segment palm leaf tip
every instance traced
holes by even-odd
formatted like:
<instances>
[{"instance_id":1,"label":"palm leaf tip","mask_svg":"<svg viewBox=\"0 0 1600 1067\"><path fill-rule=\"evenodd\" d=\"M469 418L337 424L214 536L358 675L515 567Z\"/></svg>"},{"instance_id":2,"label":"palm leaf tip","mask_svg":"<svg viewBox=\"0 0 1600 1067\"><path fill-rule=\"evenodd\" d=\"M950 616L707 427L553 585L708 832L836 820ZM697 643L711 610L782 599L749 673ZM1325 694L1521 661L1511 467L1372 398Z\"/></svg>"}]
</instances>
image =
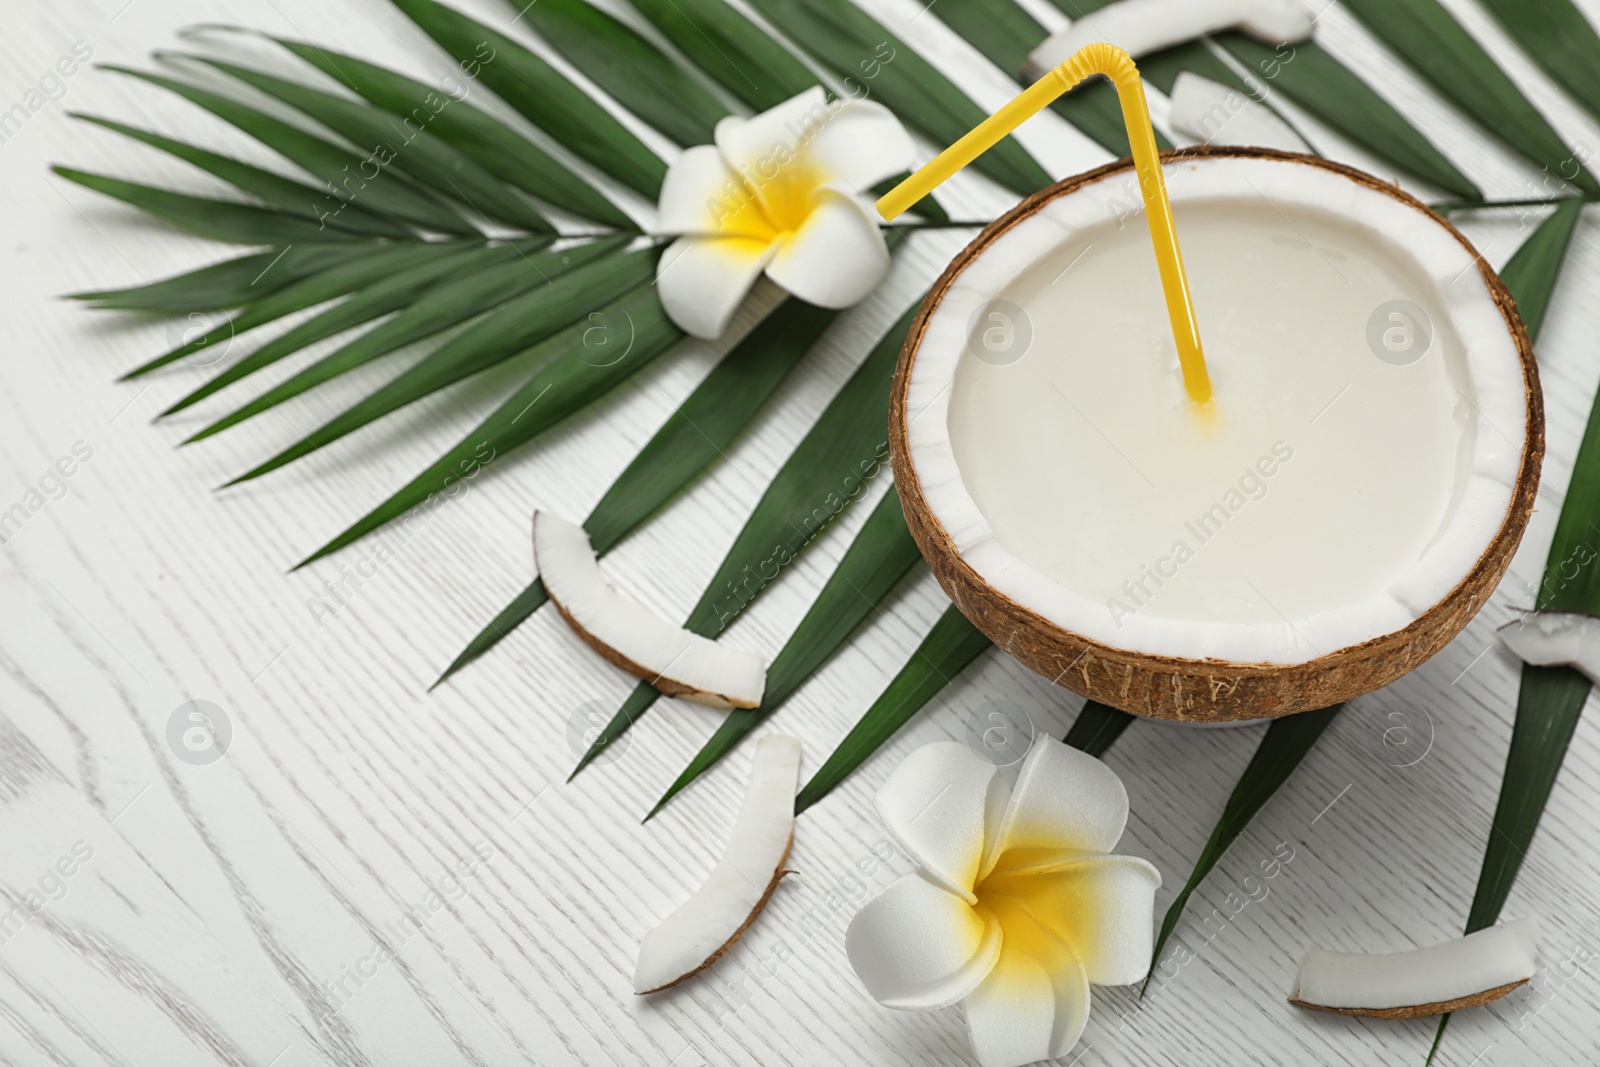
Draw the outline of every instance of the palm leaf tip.
<instances>
[{"instance_id":1,"label":"palm leaf tip","mask_svg":"<svg viewBox=\"0 0 1600 1067\"><path fill-rule=\"evenodd\" d=\"M953 605L946 609L898 674L894 678L797 795L795 809L797 815L821 800L876 752L973 661L992 645Z\"/></svg>"},{"instance_id":2,"label":"palm leaf tip","mask_svg":"<svg viewBox=\"0 0 1600 1067\"><path fill-rule=\"evenodd\" d=\"M647 682L640 682L629 695L616 713L591 743L567 779L570 782L611 744L622 736L643 715L651 708L662 694Z\"/></svg>"},{"instance_id":3,"label":"palm leaf tip","mask_svg":"<svg viewBox=\"0 0 1600 1067\"><path fill-rule=\"evenodd\" d=\"M1273 720L1251 760L1238 780L1189 877L1176 896L1164 917L1153 949L1150 968L1140 988L1140 998L1144 996L1166 943L1176 928L1192 895L1258 813L1294 772L1344 706L1340 704Z\"/></svg>"},{"instance_id":4,"label":"palm leaf tip","mask_svg":"<svg viewBox=\"0 0 1600 1067\"><path fill-rule=\"evenodd\" d=\"M646 820L730 752L777 710L841 648L922 557L907 527L897 494L892 485L875 507L768 671L766 689L760 708L730 714L664 794Z\"/></svg>"},{"instance_id":5,"label":"palm leaf tip","mask_svg":"<svg viewBox=\"0 0 1600 1067\"><path fill-rule=\"evenodd\" d=\"M457 672L487 651L538 610L548 599L540 579L536 578L501 610L457 656L428 689L432 691Z\"/></svg>"},{"instance_id":6,"label":"palm leaf tip","mask_svg":"<svg viewBox=\"0 0 1600 1067\"><path fill-rule=\"evenodd\" d=\"M818 525L808 502L826 498L839 471L876 471L885 466L889 388L895 363L917 309L914 305L891 327L838 392L771 481L684 624L687 630L713 638L729 624L724 603L744 570L770 557L776 544L798 556L839 513L825 508L824 522ZM780 689L803 680L804 672L793 670L801 661L792 657L788 663L775 662L769 677L769 703ZM739 611L796 568L782 566L776 579L746 590L750 598ZM753 342L780 313L775 313L746 339ZM773 328L803 329L786 315ZM646 706L655 699L655 691L644 685ZM792 312L804 319L801 308Z\"/></svg>"}]
</instances>

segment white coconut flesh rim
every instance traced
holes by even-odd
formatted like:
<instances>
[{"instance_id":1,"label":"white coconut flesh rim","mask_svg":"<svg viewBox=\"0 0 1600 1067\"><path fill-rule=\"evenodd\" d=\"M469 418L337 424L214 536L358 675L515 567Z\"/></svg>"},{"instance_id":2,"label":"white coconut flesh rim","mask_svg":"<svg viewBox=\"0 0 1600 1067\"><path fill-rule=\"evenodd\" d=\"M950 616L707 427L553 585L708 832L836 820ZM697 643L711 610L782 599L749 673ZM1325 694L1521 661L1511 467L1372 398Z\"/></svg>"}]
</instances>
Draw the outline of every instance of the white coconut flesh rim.
<instances>
[{"instance_id":1,"label":"white coconut flesh rim","mask_svg":"<svg viewBox=\"0 0 1600 1067\"><path fill-rule=\"evenodd\" d=\"M548 596L577 633L614 663L670 694L719 708L753 708L759 706L765 688L765 666L759 657L676 627L612 587L598 565L586 532L578 525L548 512L535 512L533 525L536 565Z\"/></svg>"},{"instance_id":2,"label":"white coconut flesh rim","mask_svg":"<svg viewBox=\"0 0 1600 1067\"><path fill-rule=\"evenodd\" d=\"M1577 670L1593 683L1600 684L1600 617L1578 612L1543 611L1531 613L1500 628L1498 632L1508 648L1524 662L1536 666L1570 666Z\"/></svg>"},{"instance_id":3,"label":"white coconut flesh rim","mask_svg":"<svg viewBox=\"0 0 1600 1067\"><path fill-rule=\"evenodd\" d=\"M792 737L768 736L758 741L744 798L723 854L700 887L681 905L642 938L634 982L636 994L654 993L674 985L713 964L746 930L769 899L780 877L792 842L794 811L802 744Z\"/></svg>"},{"instance_id":4,"label":"white coconut flesh rim","mask_svg":"<svg viewBox=\"0 0 1600 1067\"><path fill-rule=\"evenodd\" d=\"M1489 1002L1531 978L1537 969L1538 928L1536 920L1528 918L1481 930L1454 940L1416 950L1387 954L1351 954L1310 948L1302 962L1290 999L1296 1006L1354 1014L1440 1014L1468 1002L1465 1007ZM1405 1009L1426 1009L1408 1013Z\"/></svg>"},{"instance_id":5,"label":"white coconut flesh rim","mask_svg":"<svg viewBox=\"0 0 1600 1067\"><path fill-rule=\"evenodd\" d=\"M1205 156L1165 163L1166 184L1174 205L1203 202L1275 212L1314 212L1371 236L1388 254L1408 260L1407 273L1426 286L1459 341L1458 389L1476 424L1458 455L1450 506L1425 549L1378 593L1360 602L1264 622L1237 623L1165 617L1147 609L1113 621L1104 600L1093 599L1053 579L1000 544L964 481L951 434L952 385L969 346L967 338L980 309L1027 275L1030 267L1073 242L1075 236L1122 218L1143 233L1143 215L1130 213L1129 198L1138 203L1130 171L1114 172L1056 198L1000 235L964 266L928 319L911 368L905 395L907 452L929 510L964 560L988 586L1053 624L1111 647L1167 657L1279 664L1301 663L1403 629L1448 595L1471 571L1506 521L1524 452L1529 403L1518 349L1502 314L1468 249L1448 230L1410 206L1334 171L1290 160ZM1337 566L1338 561L1309 559L1306 566Z\"/></svg>"}]
</instances>

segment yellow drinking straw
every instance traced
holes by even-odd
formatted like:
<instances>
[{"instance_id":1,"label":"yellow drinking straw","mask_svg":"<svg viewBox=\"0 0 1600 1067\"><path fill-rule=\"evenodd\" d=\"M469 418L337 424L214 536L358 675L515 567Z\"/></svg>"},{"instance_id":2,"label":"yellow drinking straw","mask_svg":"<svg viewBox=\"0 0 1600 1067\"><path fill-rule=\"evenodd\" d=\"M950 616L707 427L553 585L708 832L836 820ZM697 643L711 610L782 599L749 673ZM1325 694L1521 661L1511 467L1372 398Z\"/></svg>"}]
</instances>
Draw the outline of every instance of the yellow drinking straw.
<instances>
[{"instance_id":1,"label":"yellow drinking straw","mask_svg":"<svg viewBox=\"0 0 1600 1067\"><path fill-rule=\"evenodd\" d=\"M1126 51L1107 43L1093 43L1078 51L877 201L876 208L886 221L892 220L1039 111L1091 74L1105 74L1117 88L1187 393L1196 404L1205 404L1211 399L1211 387L1142 84L1136 66Z\"/></svg>"}]
</instances>

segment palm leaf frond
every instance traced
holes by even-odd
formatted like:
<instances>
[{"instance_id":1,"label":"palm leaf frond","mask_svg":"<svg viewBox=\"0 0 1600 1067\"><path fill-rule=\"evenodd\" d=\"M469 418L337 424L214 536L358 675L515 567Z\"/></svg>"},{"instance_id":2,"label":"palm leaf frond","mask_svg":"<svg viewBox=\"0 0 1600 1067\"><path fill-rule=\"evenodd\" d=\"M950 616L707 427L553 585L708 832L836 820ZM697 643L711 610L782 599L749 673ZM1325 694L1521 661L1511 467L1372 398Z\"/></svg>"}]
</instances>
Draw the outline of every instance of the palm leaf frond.
<instances>
[{"instance_id":1,"label":"palm leaf frond","mask_svg":"<svg viewBox=\"0 0 1600 1067\"><path fill-rule=\"evenodd\" d=\"M87 302L98 310L127 310L171 315L228 310L271 295L316 273L364 258L381 246L374 243L319 243L293 246L239 256L139 286L74 293L70 298Z\"/></svg>"},{"instance_id":2,"label":"palm leaf frond","mask_svg":"<svg viewBox=\"0 0 1600 1067\"><path fill-rule=\"evenodd\" d=\"M439 138L426 127L399 122L389 112L299 83L218 59L186 53L157 53L158 60L176 57L207 65L310 117L353 144L370 149L383 177L391 167L434 195L469 208L486 218L533 233L554 233L554 228L527 198L521 196L472 158Z\"/></svg>"},{"instance_id":3,"label":"palm leaf frond","mask_svg":"<svg viewBox=\"0 0 1600 1067\"><path fill-rule=\"evenodd\" d=\"M993 645L956 607L947 608L904 666L796 796L796 815L821 800L867 759L977 657Z\"/></svg>"},{"instance_id":4,"label":"palm leaf frond","mask_svg":"<svg viewBox=\"0 0 1600 1067\"><path fill-rule=\"evenodd\" d=\"M1518 249L1501 271L1501 278L1513 295L1530 339L1536 340L1541 329L1580 216L1582 202L1574 198L1558 205L1555 210Z\"/></svg>"},{"instance_id":5,"label":"palm leaf frond","mask_svg":"<svg viewBox=\"0 0 1600 1067\"><path fill-rule=\"evenodd\" d=\"M84 187L129 204L195 234L225 242L250 245L299 244L360 239L360 235L349 231L326 227L303 217L241 203L179 193L60 165L51 168L54 173Z\"/></svg>"},{"instance_id":6,"label":"palm leaf frond","mask_svg":"<svg viewBox=\"0 0 1600 1067\"><path fill-rule=\"evenodd\" d=\"M609 301L652 278L658 251L652 247L621 255L609 255L625 236L554 252L520 253L495 268L439 284L391 319L313 363L249 403L191 436L190 441L213 435L367 363L469 320L471 325L402 376L412 383L443 366L461 370L440 386L504 360L590 313L598 301ZM324 427L245 478L267 472L342 435ZM372 417L391 409L380 404ZM414 400L429 391L410 395Z\"/></svg>"},{"instance_id":7,"label":"palm leaf frond","mask_svg":"<svg viewBox=\"0 0 1600 1067\"><path fill-rule=\"evenodd\" d=\"M1067 744L1096 757L1101 757L1136 719L1134 715L1095 701L1087 701L1063 740Z\"/></svg>"},{"instance_id":8,"label":"palm leaf frond","mask_svg":"<svg viewBox=\"0 0 1600 1067\"><path fill-rule=\"evenodd\" d=\"M410 264L396 264L393 272L350 294L348 298L323 310L251 352L169 406L162 414L166 416L188 407L242 379L315 343L406 307L444 279L463 273L486 269L515 257L520 250L512 245L488 245L482 242L427 242L415 246L415 256L403 256ZM386 249L380 263L389 263L392 258ZM311 289L314 279L303 283Z\"/></svg>"},{"instance_id":9,"label":"palm leaf frond","mask_svg":"<svg viewBox=\"0 0 1600 1067\"><path fill-rule=\"evenodd\" d=\"M480 242L407 242L351 247L361 255L346 258L280 289L249 301L235 301L230 304L246 304L233 318L196 338L142 364L125 374L124 379L136 378L199 351L214 350L218 344L286 316L368 288L392 276L418 266L450 259L455 255L482 246ZM193 402L185 398L162 414L169 414ZM316 245L299 246L313 250Z\"/></svg>"},{"instance_id":10,"label":"palm leaf frond","mask_svg":"<svg viewBox=\"0 0 1600 1067\"><path fill-rule=\"evenodd\" d=\"M1360 147L1453 195L1468 200L1482 199L1480 189L1361 77L1312 40L1284 48L1273 48L1236 32L1217 34L1216 42L1251 73L1253 84L1270 99L1279 90L1292 102Z\"/></svg>"},{"instance_id":11,"label":"palm leaf frond","mask_svg":"<svg viewBox=\"0 0 1600 1067\"><path fill-rule=\"evenodd\" d=\"M691 75L632 28L583 0L542 0L517 7L521 14L559 53L618 102L683 147L711 142L715 123L729 111Z\"/></svg>"},{"instance_id":12,"label":"palm leaf frond","mask_svg":"<svg viewBox=\"0 0 1600 1067\"><path fill-rule=\"evenodd\" d=\"M846 643L852 632L878 610L878 605L913 567L922 562L920 553L906 526L896 491L891 487L876 507L768 671L765 693L758 709L732 711L646 816L647 822L688 785L716 763L765 720L781 708L788 698Z\"/></svg>"},{"instance_id":13,"label":"palm leaf frond","mask_svg":"<svg viewBox=\"0 0 1600 1067\"><path fill-rule=\"evenodd\" d=\"M599 320L583 319L510 362L532 370L531 376L482 422L430 466L362 518L296 565L295 570L354 542L430 500L437 506L451 489L597 399L657 359L683 336L662 308L652 286L645 285L591 314ZM625 357L604 363L590 348L595 321L607 324L603 329L617 329L629 342Z\"/></svg>"},{"instance_id":14,"label":"palm leaf frond","mask_svg":"<svg viewBox=\"0 0 1600 1067\"><path fill-rule=\"evenodd\" d=\"M1600 194L1600 183L1575 162L1573 150L1459 22L1435 0L1408 0L1404 5L1387 0L1350 0L1344 5L1376 35L1479 126L1536 165L1568 179L1587 194Z\"/></svg>"},{"instance_id":15,"label":"palm leaf frond","mask_svg":"<svg viewBox=\"0 0 1600 1067\"><path fill-rule=\"evenodd\" d=\"M1589 21L1571 0L1482 0L1483 4L1532 62L1551 79L1564 88L1593 115L1600 118L1600 70L1594 62L1600 55L1600 37Z\"/></svg>"},{"instance_id":16,"label":"palm leaf frond","mask_svg":"<svg viewBox=\"0 0 1600 1067\"><path fill-rule=\"evenodd\" d=\"M433 0L391 0L394 4L461 65L470 76L475 76L532 123L572 153L652 201L657 198L667 164L605 108L533 51L494 29Z\"/></svg>"},{"instance_id":17,"label":"palm leaf frond","mask_svg":"<svg viewBox=\"0 0 1600 1067\"><path fill-rule=\"evenodd\" d=\"M836 313L790 299L773 312L723 358L646 444L598 502L583 524L595 553L603 555L719 459L830 324ZM541 579L536 578L478 633L441 675L435 686L494 646L548 601Z\"/></svg>"},{"instance_id":18,"label":"palm leaf frond","mask_svg":"<svg viewBox=\"0 0 1600 1067\"><path fill-rule=\"evenodd\" d=\"M1343 704L1273 720L1252 758L1241 775L1188 878L1164 916L1152 953L1151 974L1147 974L1142 990L1147 989L1154 967L1194 892L1255 816L1292 774L1342 708Z\"/></svg>"},{"instance_id":19,"label":"palm leaf frond","mask_svg":"<svg viewBox=\"0 0 1600 1067\"><path fill-rule=\"evenodd\" d=\"M772 479L684 624L684 628L705 636L716 637L764 591L794 569L789 564L857 497L866 482L887 464L887 419L889 391L895 363L916 310L914 306L891 328L842 387ZM572 774L576 774L650 709L661 693L647 683L640 683L587 750Z\"/></svg>"},{"instance_id":20,"label":"palm leaf frond","mask_svg":"<svg viewBox=\"0 0 1600 1067\"><path fill-rule=\"evenodd\" d=\"M817 83L815 78L802 62L747 17L722 0L634 0L631 5L690 60L752 110L768 110Z\"/></svg>"},{"instance_id":21,"label":"palm leaf frond","mask_svg":"<svg viewBox=\"0 0 1600 1067\"><path fill-rule=\"evenodd\" d=\"M638 228L629 216L563 163L497 118L463 98L446 97L428 85L387 68L326 48L281 38L271 38L303 60L342 83L374 105L427 129L508 183L574 215L627 231Z\"/></svg>"},{"instance_id":22,"label":"palm leaf frond","mask_svg":"<svg viewBox=\"0 0 1600 1067\"><path fill-rule=\"evenodd\" d=\"M199 168L257 198L277 210L328 226L374 237L410 238L413 232L403 225L347 204L335 215L320 207L326 200L326 193L273 172L191 144L101 117L73 113L75 117L139 141Z\"/></svg>"},{"instance_id":23,"label":"palm leaf frond","mask_svg":"<svg viewBox=\"0 0 1600 1067\"><path fill-rule=\"evenodd\" d=\"M336 221L347 207L389 215L405 221L408 226L456 236L481 237L481 232L439 200L396 174L382 174L383 181L373 180L363 170L363 165L372 166L367 157L219 92L159 74L108 64L106 68L173 92L236 127L323 182L326 188L316 217ZM260 243L282 243L267 237Z\"/></svg>"}]
</instances>

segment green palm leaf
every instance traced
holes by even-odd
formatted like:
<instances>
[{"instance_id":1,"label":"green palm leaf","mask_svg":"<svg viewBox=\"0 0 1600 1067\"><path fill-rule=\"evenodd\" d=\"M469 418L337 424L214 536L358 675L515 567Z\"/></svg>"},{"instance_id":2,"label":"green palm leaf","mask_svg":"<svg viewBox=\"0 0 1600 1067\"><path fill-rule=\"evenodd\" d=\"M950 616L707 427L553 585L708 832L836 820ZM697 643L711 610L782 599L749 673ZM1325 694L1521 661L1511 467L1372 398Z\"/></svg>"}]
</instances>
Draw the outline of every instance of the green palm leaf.
<instances>
[{"instance_id":1,"label":"green palm leaf","mask_svg":"<svg viewBox=\"0 0 1600 1067\"><path fill-rule=\"evenodd\" d=\"M872 17L847 0L754 0L753 7L822 63L847 79L847 88L852 94L869 93L892 110L909 126L923 133L941 147L953 143L989 116L933 66ZM1052 179L1013 137L1008 137L975 160L971 166L1022 196L1050 184Z\"/></svg>"},{"instance_id":2,"label":"green palm leaf","mask_svg":"<svg viewBox=\"0 0 1600 1067\"><path fill-rule=\"evenodd\" d=\"M822 799L865 761L975 659L993 645L953 605L944 612L913 655L801 791L796 800L796 815ZM1087 701L1063 741L1098 758L1106 751L1136 717L1105 705Z\"/></svg>"},{"instance_id":3,"label":"green palm leaf","mask_svg":"<svg viewBox=\"0 0 1600 1067\"><path fill-rule=\"evenodd\" d=\"M572 270L536 290L493 308L463 332L347 410L291 446L227 483L231 485L256 478L302 457L374 421L462 379L478 373L550 337L560 329L581 319L591 323L595 301L610 301L647 282L654 275L654 248L596 261L591 269ZM275 389L257 403L278 403L283 399ZM598 340L606 335L603 326L590 336ZM302 388L316 384L320 377L302 384ZM594 351L594 359L609 354Z\"/></svg>"},{"instance_id":4,"label":"green palm leaf","mask_svg":"<svg viewBox=\"0 0 1600 1067\"><path fill-rule=\"evenodd\" d=\"M1558 205L1556 209L1519 248L1501 271L1501 278L1512 292L1525 327L1531 339L1537 338L1546 315L1565 256L1575 232L1582 204L1578 199L1572 199Z\"/></svg>"},{"instance_id":5,"label":"green palm leaf","mask_svg":"<svg viewBox=\"0 0 1600 1067\"><path fill-rule=\"evenodd\" d=\"M376 185L389 175L391 167L439 196L460 202L487 218L535 233L554 233L554 229L532 204L463 152L434 136L429 129L400 123L388 112L299 83L212 58L181 53L156 53L158 60L176 56L210 66L301 112L372 154L365 158L376 161L377 175L370 180Z\"/></svg>"},{"instance_id":6,"label":"green palm leaf","mask_svg":"<svg viewBox=\"0 0 1600 1067\"><path fill-rule=\"evenodd\" d=\"M366 158L222 94L164 76L109 64L106 68L172 91L243 131L328 185L321 207L329 220L336 220L345 206L359 199L361 209L398 217L423 228L457 236L481 237L480 232L444 204L397 175L385 174L382 181L368 180L361 172ZM287 243L282 239L267 243Z\"/></svg>"},{"instance_id":7,"label":"green palm leaf","mask_svg":"<svg viewBox=\"0 0 1600 1067\"><path fill-rule=\"evenodd\" d=\"M816 84L816 78L803 64L752 21L722 0L632 0L632 6L697 66L753 110L768 110Z\"/></svg>"},{"instance_id":8,"label":"green palm leaf","mask_svg":"<svg viewBox=\"0 0 1600 1067\"><path fill-rule=\"evenodd\" d=\"M729 111L685 70L630 27L583 0L539 0L535 3L515 5L536 31L567 59L622 105L678 143L685 146L711 142L714 124Z\"/></svg>"},{"instance_id":9,"label":"green palm leaf","mask_svg":"<svg viewBox=\"0 0 1600 1067\"><path fill-rule=\"evenodd\" d=\"M556 252L522 254L496 267L436 285L394 317L315 362L242 407L190 436L190 442L214 435L358 367L468 320L477 320L413 370L419 375L450 360L481 369L535 344L592 310L598 302L609 301L652 277L658 250L649 248L617 257L609 254L630 239L624 236ZM255 476L312 450L301 441L245 478Z\"/></svg>"},{"instance_id":10,"label":"green palm leaf","mask_svg":"<svg viewBox=\"0 0 1600 1067\"><path fill-rule=\"evenodd\" d=\"M142 184L57 165L51 168L55 174L95 191L122 201L198 235L226 242L255 245L323 242L361 239L351 231L327 228L302 217L240 203L176 193Z\"/></svg>"},{"instance_id":11,"label":"green palm leaf","mask_svg":"<svg viewBox=\"0 0 1600 1067\"><path fill-rule=\"evenodd\" d=\"M1587 193L1600 195L1600 183L1574 162L1574 152L1455 18L1434 0L1411 0L1401 5L1388 0L1347 0L1346 7L1476 123L1538 166L1565 177Z\"/></svg>"},{"instance_id":12,"label":"green palm leaf","mask_svg":"<svg viewBox=\"0 0 1600 1067\"><path fill-rule=\"evenodd\" d=\"M496 30L433 0L391 0L394 4L459 63L470 77L476 77L530 121L570 151L652 201L656 200L666 167L664 162L610 113L539 56Z\"/></svg>"},{"instance_id":13,"label":"green palm leaf","mask_svg":"<svg viewBox=\"0 0 1600 1067\"><path fill-rule=\"evenodd\" d=\"M1402 115L1364 81L1314 41L1273 48L1233 31L1217 35L1215 42L1251 71L1258 84L1267 88L1269 101L1274 89L1353 142L1443 190L1469 200L1481 199L1481 191Z\"/></svg>"},{"instance_id":14,"label":"green palm leaf","mask_svg":"<svg viewBox=\"0 0 1600 1067\"><path fill-rule=\"evenodd\" d=\"M577 216L625 230L637 229L635 222L569 168L504 123L464 99L443 95L424 83L344 53L281 38L271 38L303 60L340 81L374 105L426 128L503 180Z\"/></svg>"},{"instance_id":15,"label":"green palm leaf","mask_svg":"<svg viewBox=\"0 0 1600 1067\"><path fill-rule=\"evenodd\" d=\"M772 479L683 626L692 632L714 638L769 586L793 569L786 565L859 495L863 483L887 463L887 414L889 390L895 363L916 311L914 306L891 328L837 394ZM647 683L640 683L590 746L573 771L573 777L648 710L661 694ZM772 567L774 574L762 574L762 567Z\"/></svg>"},{"instance_id":16,"label":"green palm leaf","mask_svg":"<svg viewBox=\"0 0 1600 1067\"><path fill-rule=\"evenodd\" d=\"M724 357L647 443L594 507L584 524L595 553L603 555L715 462L757 413L835 317L836 313L791 300L780 306ZM536 578L474 638L437 679L435 686L498 643L548 601L541 579Z\"/></svg>"},{"instance_id":17,"label":"green palm leaf","mask_svg":"<svg viewBox=\"0 0 1600 1067\"><path fill-rule=\"evenodd\" d=\"M796 815L821 800L867 759L974 660L992 645L954 606L948 607L904 666L801 790L794 805Z\"/></svg>"},{"instance_id":18,"label":"green palm leaf","mask_svg":"<svg viewBox=\"0 0 1600 1067\"><path fill-rule=\"evenodd\" d=\"M349 258L273 292L261 295L228 321L193 340L144 363L123 375L123 380L136 378L197 352L215 351L217 346L251 330L294 312L318 305L366 287L413 267L452 258L465 250L461 242L406 242L371 246L362 250L361 258Z\"/></svg>"},{"instance_id":19,"label":"green palm leaf","mask_svg":"<svg viewBox=\"0 0 1600 1067\"><path fill-rule=\"evenodd\" d=\"M267 296L315 274L369 256L382 247L376 243L342 243L297 245L281 250L250 253L147 284L132 287L75 293L70 298L88 302L97 309L126 310L173 314L224 310L238 307Z\"/></svg>"},{"instance_id":20,"label":"green palm leaf","mask_svg":"<svg viewBox=\"0 0 1600 1067\"><path fill-rule=\"evenodd\" d=\"M497 409L440 458L361 519L296 565L295 570L354 542L421 505L439 508L455 486L528 442L649 365L683 336L662 308L652 286L646 284L595 313L605 329L619 331L608 344L629 343L624 358L602 363L594 355L591 319L584 319L511 361L516 367L532 370L531 376Z\"/></svg>"},{"instance_id":21,"label":"green palm leaf","mask_svg":"<svg viewBox=\"0 0 1600 1067\"><path fill-rule=\"evenodd\" d=\"M1588 20L1570 0L1483 0L1483 4L1521 48L1522 53L1594 115L1600 118L1600 68L1595 64L1600 55L1600 37Z\"/></svg>"},{"instance_id":22,"label":"green palm leaf","mask_svg":"<svg viewBox=\"0 0 1600 1067\"><path fill-rule=\"evenodd\" d=\"M73 117L95 124L151 146L185 161L258 198L277 210L320 222L318 205L326 200L326 195L312 187L269 171L193 145L111 120L73 112ZM335 228L378 237L410 238L413 233L404 226L347 204L337 215L324 221Z\"/></svg>"},{"instance_id":23,"label":"green palm leaf","mask_svg":"<svg viewBox=\"0 0 1600 1067\"><path fill-rule=\"evenodd\" d=\"M1153 950L1150 973L1146 976L1141 995L1148 986L1153 969L1193 893L1261 809L1291 775L1344 705L1339 705L1287 716L1273 721L1230 796L1188 879L1165 914Z\"/></svg>"},{"instance_id":24,"label":"green palm leaf","mask_svg":"<svg viewBox=\"0 0 1600 1067\"><path fill-rule=\"evenodd\" d=\"M878 609L878 605L922 557L905 524L897 494L892 487L881 500L767 672L766 689L758 709L731 711L714 734L646 816L646 822L662 809L672 798L718 761L772 714L849 639L852 632Z\"/></svg>"},{"instance_id":25,"label":"green palm leaf","mask_svg":"<svg viewBox=\"0 0 1600 1067\"><path fill-rule=\"evenodd\" d=\"M336 304L305 320L230 366L168 407L162 414L168 415L199 402L237 381L316 342L410 305L443 279L490 268L521 255L520 249L511 245L488 245L478 242L443 245L428 244L421 247L434 253L369 285Z\"/></svg>"},{"instance_id":26,"label":"green palm leaf","mask_svg":"<svg viewBox=\"0 0 1600 1067\"><path fill-rule=\"evenodd\" d=\"M1135 720L1136 716L1094 701L1087 701L1063 740L1067 744L1096 757L1101 757Z\"/></svg>"}]
</instances>

